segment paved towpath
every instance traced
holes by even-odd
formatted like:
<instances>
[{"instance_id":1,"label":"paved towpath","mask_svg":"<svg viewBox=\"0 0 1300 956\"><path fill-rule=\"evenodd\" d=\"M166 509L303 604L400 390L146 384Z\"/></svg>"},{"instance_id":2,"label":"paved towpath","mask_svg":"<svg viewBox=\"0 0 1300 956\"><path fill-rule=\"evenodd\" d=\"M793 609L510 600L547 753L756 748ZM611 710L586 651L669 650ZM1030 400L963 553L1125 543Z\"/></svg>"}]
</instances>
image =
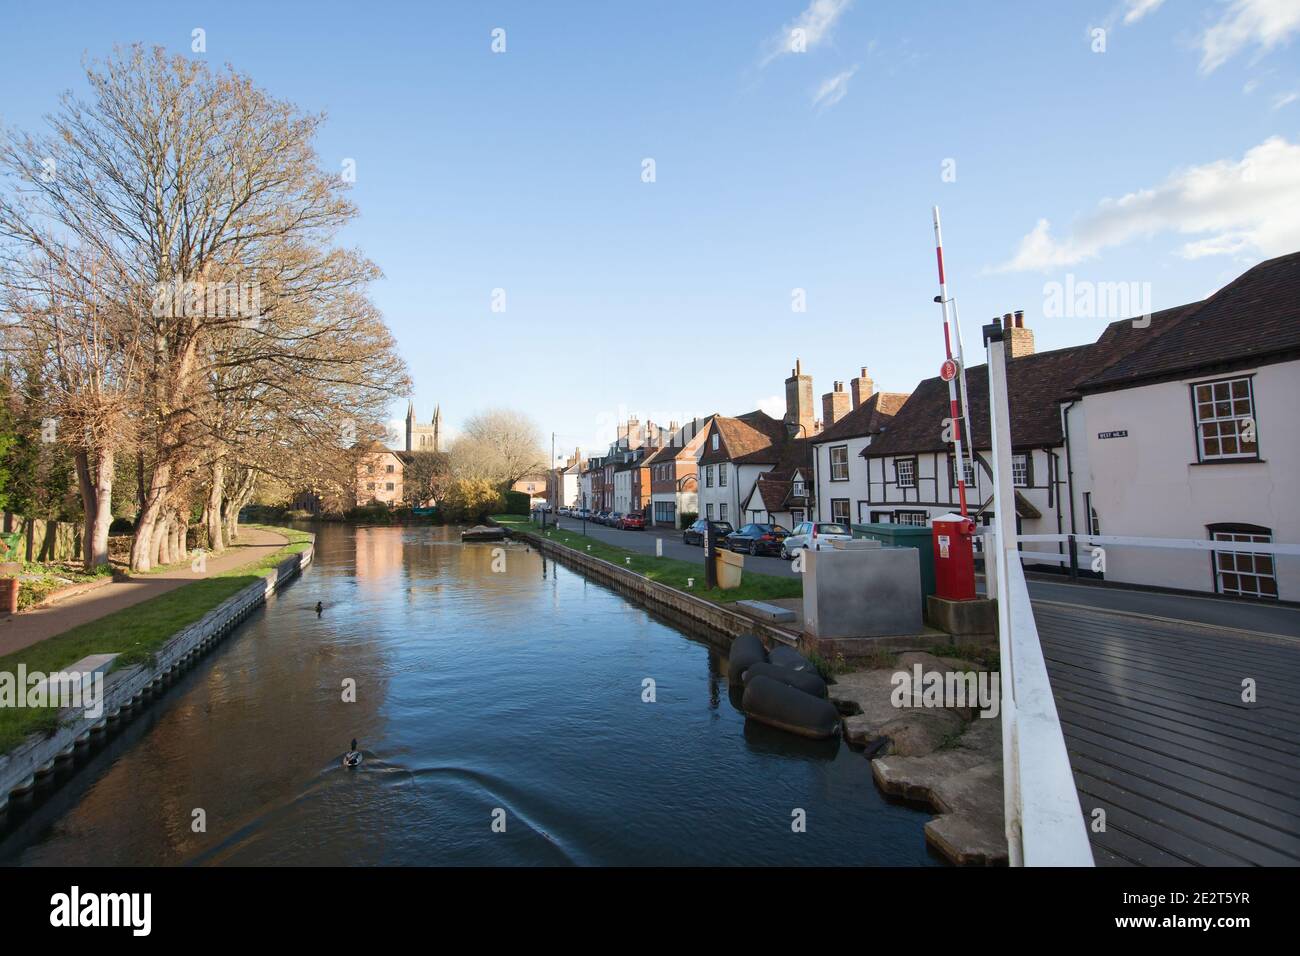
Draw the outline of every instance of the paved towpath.
<instances>
[{"instance_id":1,"label":"paved towpath","mask_svg":"<svg viewBox=\"0 0 1300 956\"><path fill-rule=\"evenodd\" d=\"M52 605L0 618L0 656L28 647L42 640L181 587L195 580L256 562L282 548L288 541L282 535L262 529L243 527L236 545L217 556L208 556L204 574L192 571L188 562L160 572L136 576L127 581L120 581L71 597Z\"/></svg>"}]
</instances>

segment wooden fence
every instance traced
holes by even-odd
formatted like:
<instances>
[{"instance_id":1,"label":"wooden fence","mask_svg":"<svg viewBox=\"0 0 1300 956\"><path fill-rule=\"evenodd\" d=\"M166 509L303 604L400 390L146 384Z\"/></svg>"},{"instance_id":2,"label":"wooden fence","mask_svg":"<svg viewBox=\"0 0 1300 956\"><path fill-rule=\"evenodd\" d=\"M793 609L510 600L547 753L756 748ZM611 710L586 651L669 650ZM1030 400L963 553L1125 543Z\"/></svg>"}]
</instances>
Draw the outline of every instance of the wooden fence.
<instances>
[{"instance_id":1,"label":"wooden fence","mask_svg":"<svg viewBox=\"0 0 1300 956\"><path fill-rule=\"evenodd\" d=\"M82 556L82 529L79 523L46 521L41 519L32 519L4 512L0 530L10 541L13 534L21 535L18 543L19 555L0 555L0 560L23 560L31 562L49 562L75 560Z\"/></svg>"}]
</instances>

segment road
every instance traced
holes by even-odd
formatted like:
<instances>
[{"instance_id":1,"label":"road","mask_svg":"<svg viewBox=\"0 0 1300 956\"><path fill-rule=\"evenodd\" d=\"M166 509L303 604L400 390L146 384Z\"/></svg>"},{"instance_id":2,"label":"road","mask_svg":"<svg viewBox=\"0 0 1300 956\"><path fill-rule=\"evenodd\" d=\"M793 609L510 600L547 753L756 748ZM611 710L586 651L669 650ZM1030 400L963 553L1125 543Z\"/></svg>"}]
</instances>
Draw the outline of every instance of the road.
<instances>
[{"instance_id":1,"label":"road","mask_svg":"<svg viewBox=\"0 0 1300 956\"><path fill-rule=\"evenodd\" d=\"M681 531L653 528L624 531L586 522L586 533L594 539L632 551L654 555L656 539L663 539L663 556L703 564L703 549L699 546L683 544ZM766 575L793 577L797 574L792 570L791 563L776 557L762 557L745 555L745 568ZM581 531L583 526L581 521L561 516L558 523L563 529Z\"/></svg>"},{"instance_id":2,"label":"road","mask_svg":"<svg viewBox=\"0 0 1300 956\"><path fill-rule=\"evenodd\" d=\"M1078 605L1103 610L1119 611L1228 628L1288 636L1300 637L1300 610L1294 607L1115 587L1031 579L1028 583L1031 598L1037 603ZM623 531L587 522L586 533L593 538L638 553L655 554L655 539L663 539L663 556L702 563L703 555L701 547L683 545L680 531L652 528ZM791 563L774 557L753 557L745 555L745 566L752 571L777 576L795 576ZM581 531L582 522L569 518L559 518L560 527Z\"/></svg>"}]
</instances>

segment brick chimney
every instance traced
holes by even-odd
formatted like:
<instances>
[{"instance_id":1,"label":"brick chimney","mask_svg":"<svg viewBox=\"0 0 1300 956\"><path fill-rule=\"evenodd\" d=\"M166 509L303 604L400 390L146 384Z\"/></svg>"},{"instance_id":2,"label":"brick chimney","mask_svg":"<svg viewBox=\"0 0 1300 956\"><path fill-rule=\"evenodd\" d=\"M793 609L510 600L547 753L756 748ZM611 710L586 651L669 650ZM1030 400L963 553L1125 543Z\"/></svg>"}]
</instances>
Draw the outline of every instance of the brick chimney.
<instances>
[{"instance_id":1,"label":"brick chimney","mask_svg":"<svg viewBox=\"0 0 1300 956\"><path fill-rule=\"evenodd\" d=\"M784 421L793 428L796 437L809 437L815 433L815 414L812 376L803 374L800 361L796 358L796 365L790 377L785 381L786 411ZM802 429L795 427L802 424Z\"/></svg>"},{"instance_id":2,"label":"brick chimney","mask_svg":"<svg viewBox=\"0 0 1300 956\"><path fill-rule=\"evenodd\" d=\"M874 393L874 381L869 377L867 367L863 366L859 377L854 378L850 384L852 399L851 403L854 410L868 400Z\"/></svg>"},{"instance_id":3,"label":"brick chimney","mask_svg":"<svg viewBox=\"0 0 1300 956\"><path fill-rule=\"evenodd\" d=\"M833 383L833 391L823 394L823 420L828 428L848 414L851 409L849 393L845 391L843 382L837 381Z\"/></svg>"},{"instance_id":4,"label":"brick chimney","mask_svg":"<svg viewBox=\"0 0 1300 956\"><path fill-rule=\"evenodd\" d=\"M1019 310L1014 313L1007 313L1003 315L1004 343L1008 358L1013 359L1035 354L1035 344L1033 332L1025 326L1024 311Z\"/></svg>"}]
</instances>

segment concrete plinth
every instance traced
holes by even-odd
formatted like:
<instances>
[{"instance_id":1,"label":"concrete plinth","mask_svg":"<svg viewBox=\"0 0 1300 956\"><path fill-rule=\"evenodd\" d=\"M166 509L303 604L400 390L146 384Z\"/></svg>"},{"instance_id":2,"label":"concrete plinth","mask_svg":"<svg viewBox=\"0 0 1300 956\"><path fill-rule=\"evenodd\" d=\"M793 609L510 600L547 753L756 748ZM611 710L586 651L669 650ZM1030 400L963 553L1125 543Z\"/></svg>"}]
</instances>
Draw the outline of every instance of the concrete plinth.
<instances>
[{"instance_id":1,"label":"concrete plinth","mask_svg":"<svg viewBox=\"0 0 1300 956\"><path fill-rule=\"evenodd\" d=\"M983 599L954 601L930 595L926 599L926 618L931 625L953 636L955 642L985 644L997 643L997 614L995 601Z\"/></svg>"}]
</instances>

